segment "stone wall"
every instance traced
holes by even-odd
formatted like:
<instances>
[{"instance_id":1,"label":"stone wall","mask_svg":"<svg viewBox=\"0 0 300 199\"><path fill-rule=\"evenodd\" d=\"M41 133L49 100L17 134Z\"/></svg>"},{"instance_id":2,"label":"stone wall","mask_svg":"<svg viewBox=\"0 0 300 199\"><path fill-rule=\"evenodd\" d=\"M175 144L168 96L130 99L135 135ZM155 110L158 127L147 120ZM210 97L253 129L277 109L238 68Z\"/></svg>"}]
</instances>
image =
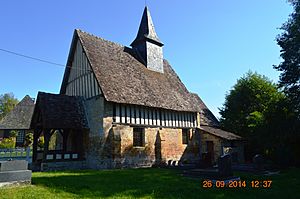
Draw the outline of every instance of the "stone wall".
<instances>
[{"instance_id":1,"label":"stone wall","mask_svg":"<svg viewBox=\"0 0 300 199\"><path fill-rule=\"evenodd\" d=\"M213 163L217 163L217 159L222 155L223 155L223 147L227 147L226 146L235 148L234 151L237 152L237 162L239 163L243 163L244 161L244 143L241 141L234 141L226 140L203 131L201 131L201 149L203 153L207 152L207 141L213 141L214 145L214 154Z\"/></svg>"},{"instance_id":2,"label":"stone wall","mask_svg":"<svg viewBox=\"0 0 300 199\"><path fill-rule=\"evenodd\" d=\"M200 148L199 144L198 139L200 135L196 132L192 132L188 144L182 144L182 129L168 128L145 128L145 143L143 147L137 147L133 146L133 127L128 126L124 125L117 125L113 127L113 163L112 167L144 167L151 166L155 164L173 164L177 165L179 163L197 163L200 159Z\"/></svg>"},{"instance_id":3,"label":"stone wall","mask_svg":"<svg viewBox=\"0 0 300 199\"><path fill-rule=\"evenodd\" d=\"M201 131L201 148L202 153L206 153L207 151L207 141L211 141L213 142L214 150L213 164L217 162L218 157L222 155L223 154L222 147L222 139L216 136L210 134L203 131Z\"/></svg>"},{"instance_id":4,"label":"stone wall","mask_svg":"<svg viewBox=\"0 0 300 199\"><path fill-rule=\"evenodd\" d=\"M67 161L63 162L53 162L41 163L41 171L49 171L66 170L76 170L85 169L87 168L86 161Z\"/></svg>"},{"instance_id":5,"label":"stone wall","mask_svg":"<svg viewBox=\"0 0 300 199\"><path fill-rule=\"evenodd\" d=\"M90 99L86 101L85 106L90 129L87 142L86 143L86 155L85 155L88 168L97 169L108 168L112 168L112 150L111 139L112 135L110 131L111 131L113 119L112 117L113 113L113 108L111 103L106 102L104 98L99 96Z\"/></svg>"},{"instance_id":6,"label":"stone wall","mask_svg":"<svg viewBox=\"0 0 300 199\"><path fill-rule=\"evenodd\" d=\"M113 124L113 104L105 101L103 97L98 97L86 100L86 109L90 130L87 143L86 144L86 162L87 168L99 169L106 168L138 167L151 166L156 163L162 163L166 164L169 163L178 164L180 161L185 163L199 161L200 159L199 132L193 132L191 131L189 144L182 144L182 129L178 128L167 128L149 127L145 128L145 145L142 147L133 147L133 127L129 125Z\"/></svg>"}]
</instances>

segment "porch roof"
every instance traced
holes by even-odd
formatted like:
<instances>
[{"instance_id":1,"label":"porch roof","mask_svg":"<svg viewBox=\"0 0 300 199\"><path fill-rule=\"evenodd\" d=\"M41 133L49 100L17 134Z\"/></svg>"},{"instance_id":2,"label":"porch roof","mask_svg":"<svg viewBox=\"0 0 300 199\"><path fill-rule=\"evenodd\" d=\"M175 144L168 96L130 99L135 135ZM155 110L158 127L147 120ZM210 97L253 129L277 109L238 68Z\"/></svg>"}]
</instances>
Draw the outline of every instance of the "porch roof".
<instances>
[{"instance_id":1,"label":"porch roof","mask_svg":"<svg viewBox=\"0 0 300 199\"><path fill-rule=\"evenodd\" d=\"M34 128L41 127L45 129L88 129L88 124L85 115L85 111L82 97L62 95L63 94L54 94L39 92L37 98L37 100L31 123L31 127Z\"/></svg>"}]
</instances>

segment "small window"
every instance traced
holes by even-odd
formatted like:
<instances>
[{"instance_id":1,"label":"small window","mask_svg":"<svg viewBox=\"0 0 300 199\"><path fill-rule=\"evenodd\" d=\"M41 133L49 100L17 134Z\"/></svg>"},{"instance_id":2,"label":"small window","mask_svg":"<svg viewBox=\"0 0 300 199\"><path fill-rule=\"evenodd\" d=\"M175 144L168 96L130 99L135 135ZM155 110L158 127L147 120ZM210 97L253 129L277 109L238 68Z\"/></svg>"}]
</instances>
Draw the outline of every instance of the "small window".
<instances>
[{"instance_id":1,"label":"small window","mask_svg":"<svg viewBox=\"0 0 300 199\"><path fill-rule=\"evenodd\" d=\"M133 146L138 147L143 147L145 142L144 139L145 141L144 129L142 128L133 128Z\"/></svg>"},{"instance_id":2,"label":"small window","mask_svg":"<svg viewBox=\"0 0 300 199\"><path fill-rule=\"evenodd\" d=\"M25 138L25 132L23 131L19 131L16 138L16 142L19 143L23 143Z\"/></svg>"},{"instance_id":3,"label":"small window","mask_svg":"<svg viewBox=\"0 0 300 199\"><path fill-rule=\"evenodd\" d=\"M188 144L190 135L190 133L189 129L182 129L182 144Z\"/></svg>"}]
</instances>

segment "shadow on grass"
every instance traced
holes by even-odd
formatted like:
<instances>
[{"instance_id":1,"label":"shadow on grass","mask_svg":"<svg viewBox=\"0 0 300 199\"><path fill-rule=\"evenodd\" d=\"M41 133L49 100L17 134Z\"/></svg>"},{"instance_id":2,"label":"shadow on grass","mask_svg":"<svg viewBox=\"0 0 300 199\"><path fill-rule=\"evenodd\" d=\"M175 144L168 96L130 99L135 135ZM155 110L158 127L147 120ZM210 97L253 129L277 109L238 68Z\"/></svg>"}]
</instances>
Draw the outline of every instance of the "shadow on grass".
<instances>
[{"instance_id":1,"label":"shadow on grass","mask_svg":"<svg viewBox=\"0 0 300 199\"><path fill-rule=\"evenodd\" d=\"M185 198L189 196L192 197L194 196L192 191L185 188L187 187L197 189L199 190L201 183L197 184L190 181L185 181L173 171L161 169L127 169L125 170L116 170L94 171L80 171L37 173L32 177L32 183L37 186L47 187L52 192L58 193L61 192L68 192L76 195L80 197L91 197L95 198L110 197L134 197L169 198Z\"/></svg>"},{"instance_id":2,"label":"shadow on grass","mask_svg":"<svg viewBox=\"0 0 300 199\"><path fill-rule=\"evenodd\" d=\"M151 198L236 198L300 198L299 186L300 170L294 169L284 172L277 176L257 176L245 173L238 173L242 180L246 180L248 184L246 188L202 188L202 180L194 180L179 176L176 171L164 169L126 169L122 170L85 171L46 172L46 173L33 173L32 183L37 186L44 187L51 192L55 194L64 193L69 193L77 198L105 198L109 197L140 198L140 197ZM272 187L267 189L261 188L250 188L250 180L262 180L267 179L272 180Z\"/></svg>"}]
</instances>

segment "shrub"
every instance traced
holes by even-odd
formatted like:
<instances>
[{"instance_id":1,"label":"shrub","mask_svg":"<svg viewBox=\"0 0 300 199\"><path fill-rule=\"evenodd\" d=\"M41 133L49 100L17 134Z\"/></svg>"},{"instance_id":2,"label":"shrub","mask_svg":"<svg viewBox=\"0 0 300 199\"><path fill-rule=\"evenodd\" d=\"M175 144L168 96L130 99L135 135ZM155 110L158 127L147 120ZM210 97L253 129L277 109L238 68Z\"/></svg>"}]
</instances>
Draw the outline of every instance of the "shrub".
<instances>
[{"instance_id":1,"label":"shrub","mask_svg":"<svg viewBox=\"0 0 300 199\"><path fill-rule=\"evenodd\" d=\"M0 143L0 148L2 148L6 149L15 148L15 140L12 138L4 138Z\"/></svg>"},{"instance_id":2,"label":"shrub","mask_svg":"<svg viewBox=\"0 0 300 199\"><path fill-rule=\"evenodd\" d=\"M10 132L10 137L12 137L16 138L18 135L18 131L12 130Z\"/></svg>"},{"instance_id":3,"label":"shrub","mask_svg":"<svg viewBox=\"0 0 300 199\"><path fill-rule=\"evenodd\" d=\"M44 148L44 136L40 136L42 137L39 137L38 142L38 147L40 148Z\"/></svg>"},{"instance_id":4,"label":"shrub","mask_svg":"<svg viewBox=\"0 0 300 199\"><path fill-rule=\"evenodd\" d=\"M25 139L24 146L27 147L32 145L33 143L33 133L32 132L28 132L27 134L26 132Z\"/></svg>"}]
</instances>

